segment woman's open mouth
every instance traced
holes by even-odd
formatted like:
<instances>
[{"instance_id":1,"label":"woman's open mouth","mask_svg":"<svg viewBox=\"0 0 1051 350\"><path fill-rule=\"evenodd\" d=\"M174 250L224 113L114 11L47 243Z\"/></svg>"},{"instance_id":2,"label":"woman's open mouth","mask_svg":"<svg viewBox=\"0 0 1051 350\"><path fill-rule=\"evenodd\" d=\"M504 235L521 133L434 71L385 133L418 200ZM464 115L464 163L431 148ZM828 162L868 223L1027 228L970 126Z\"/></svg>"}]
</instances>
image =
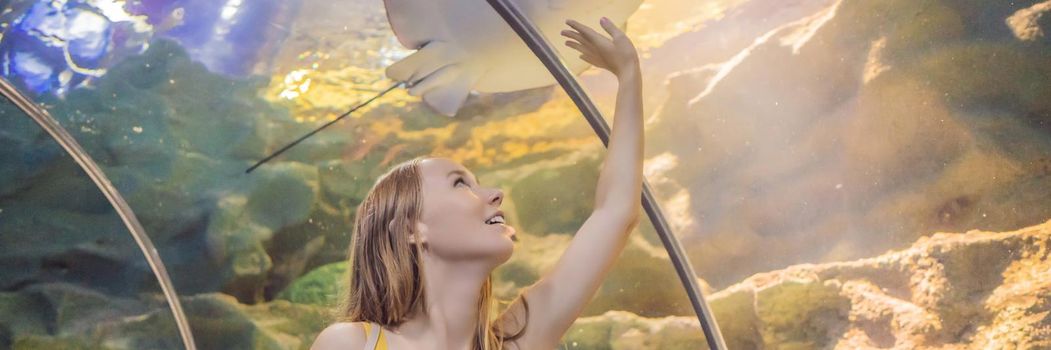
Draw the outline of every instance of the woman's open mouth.
<instances>
[{"instance_id":1,"label":"woman's open mouth","mask_svg":"<svg viewBox=\"0 0 1051 350\"><path fill-rule=\"evenodd\" d=\"M505 222L502 212L498 212L498 213L486 220L485 223L491 225L500 224L504 224Z\"/></svg>"},{"instance_id":2,"label":"woman's open mouth","mask_svg":"<svg viewBox=\"0 0 1051 350\"><path fill-rule=\"evenodd\" d=\"M502 229L510 231L512 235L515 231L514 227L513 227L502 222L498 222L488 223L487 221L487 225L501 227Z\"/></svg>"},{"instance_id":3,"label":"woman's open mouth","mask_svg":"<svg viewBox=\"0 0 1051 350\"><path fill-rule=\"evenodd\" d=\"M503 227L501 228L509 233L506 233L511 236L512 241L517 241L516 231L513 227L506 224L502 211L499 211L484 222L488 225Z\"/></svg>"}]
</instances>

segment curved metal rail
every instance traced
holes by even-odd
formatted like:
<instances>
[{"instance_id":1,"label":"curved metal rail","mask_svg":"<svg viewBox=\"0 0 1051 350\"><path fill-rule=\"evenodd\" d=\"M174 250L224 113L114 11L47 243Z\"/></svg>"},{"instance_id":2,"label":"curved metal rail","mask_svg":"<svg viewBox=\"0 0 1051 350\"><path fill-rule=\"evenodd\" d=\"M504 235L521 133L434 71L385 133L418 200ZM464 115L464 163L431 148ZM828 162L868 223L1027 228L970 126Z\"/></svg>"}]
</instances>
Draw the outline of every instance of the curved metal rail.
<instances>
[{"instance_id":1,"label":"curved metal rail","mask_svg":"<svg viewBox=\"0 0 1051 350\"><path fill-rule=\"evenodd\" d=\"M155 247L130 207L91 157L79 144L48 112L32 102L4 79L0 78L0 93L42 127L55 141L59 143L92 180L114 208L138 245L160 285L174 317L185 348L189 350L197 350L189 324L178 299L178 294L175 290L164 265Z\"/></svg>"},{"instance_id":2,"label":"curved metal rail","mask_svg":"<svg viewBox=\"0 0 1051 350\"><path fill-rule=\"evenodd\" d=\"M510 0L487 0L492 7L510 26L541 61L571 98L580 110L604 145L608 147L610 129L597 109L574 77L565 66L545 38L526 16ZM677 238L673 236L647 181L643 178L643 207L656 230L688 295L694 310L700 322L709 348L713 350L726 350L726 345L716 322L701 292L693 270Z\"/></svg>"}]
</instances>

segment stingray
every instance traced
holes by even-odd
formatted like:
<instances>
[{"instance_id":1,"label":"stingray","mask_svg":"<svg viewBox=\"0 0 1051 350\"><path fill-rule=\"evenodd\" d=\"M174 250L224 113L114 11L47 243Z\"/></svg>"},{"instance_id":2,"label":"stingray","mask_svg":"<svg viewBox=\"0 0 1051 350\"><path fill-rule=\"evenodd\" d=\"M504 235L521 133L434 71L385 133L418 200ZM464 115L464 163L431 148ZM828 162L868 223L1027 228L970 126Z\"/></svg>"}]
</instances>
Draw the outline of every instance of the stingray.
<instances>
[{"instance_id":1,"label":"stingray","mask_svg":"<svg viewBox=\"0 0 1051 350\"><path fill-rule=\"evenodd\" d=\"M451 117L455 116L472 91L487 93L510 92L552 85L557 82L542 63L496 12L483 1L453 0L384 0L388 21L400 44L414 52L385 68L385 75L396 83L373 97L270 155L246 170L247 173L307 138L399 86L407 87L410 95L421 96L424 103L436 112ZM558 38L568 18L583 23L597 23L600 17L607 17L621 28L625 26L627 18L637 10L642 0L514 0L515 4L547 38ZM577 52L563 45L556 45L556 50L569 71L577 76L591 66L577 56Z\"/></svg>"},{"instance_id":2,"label":"stingray","mask_svg":"<svg viewBox=\"0 0 1051 350\"><path fill-rule=\"evenodd\" d=\"M459 110L472 90L485 93L508 92L553 85L556 81L546 68L496 12L482 1L454 0L384 0L389 22L395 35L403 46L417 51L386 68L386 77L398 81L409 81L416 84L408 89L411 96L422 96L424 103L438 112L451 117ZM600 17L606 16L623 29L627 18L639 7L641 0L515 0L515 4L528 16L536 27L548 38L559 38L558 32L565 28L565 20L572 19L585 23L597 23ZM572 49L563 45L554 45L566 66L574 74L580 74L589 67Z\"/></svg>"}]
</instances>

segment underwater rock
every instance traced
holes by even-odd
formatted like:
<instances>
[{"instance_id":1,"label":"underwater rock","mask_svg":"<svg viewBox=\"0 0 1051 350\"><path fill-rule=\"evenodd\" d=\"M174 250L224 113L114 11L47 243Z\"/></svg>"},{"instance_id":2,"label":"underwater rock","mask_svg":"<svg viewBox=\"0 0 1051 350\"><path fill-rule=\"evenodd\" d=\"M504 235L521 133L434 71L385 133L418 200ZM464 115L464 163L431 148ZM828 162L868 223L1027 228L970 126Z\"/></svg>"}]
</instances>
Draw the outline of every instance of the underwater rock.
<instances>
[{"instance_id":1,"label":"underwater rock","mask_svg":"<svg viewBox=\"0 0 1051 350\"><path fill-rule=\"evenodd\" d=\"M562 340L562 346L566 349L695 349L705 348L704 337L694 318L672 316L660 318L647 318L623 311L609 311L601 315L578 319L567 332Z\"/></svg>"},{"instance_id":2,"label":"underwater rock","mask_svg":"<svg viewBox=\"0 0 1051 350\"><path fill-rule=\"evenodd\" d=\"M593 209L595 190L593 183L597 180L601 167L601 158L586 158L574 163L540 170L531 173L516 182L506 185L512 189L521 188L526 190L509 192L508 197L515 205L519 220L516 225L527 231L539 234L558 233L573 233L582 225Z\"/></svg>"},{"instance_id":3,"label":"underwater rock","mask_svg":"<svg viewBox=\"0 0 1051 350\"><path fill-rule=\"evenodd\" d=\"M293 282L276 297L280 299L285 300L298 304L307 304L333 307L338 304L337 298L343 293L349 281L348 262L338 262L321 266L305 274Z\"/></svg>"},{"instance_id":4,"label":"underwater rock","mask_svg":"<svg viewBox=\"0 0 1051 350\"><path fill-rule=\"evenodd\" d=\"M64 157L64 152L55 141L41 137L45 132L36 125L27 115L5 99L0 104L0 118L3 118L5 128L22 131L17 133L9 132L0 137L0 180L0 196L10 196L25 188L32 187L40 177L56 159Z\"/></svg>"},{"instance_id":5,"label":"underwater rock","mask_svg":"<svg viewBox=\"0 0 1051 350\"><path fill-rule=\"evenodd\" d=\"M721 289L754 273L799 263L851 260L904 246L932 232L971 229L1004 231L1047 221L1051 200L1051 177L1046 165L1051 159L1051 54L1051 47L1018 39L1007 18L1023 13L1034 19L1043 2L997 3L938 1L811 1L781 8L756 0L697 30L683 33L651 52L643 67L658 79L668 73L662 99L646 131L662 137L647 140L648 160L669 152L681 161L658 173L685 190L682 241L699 275ZM675 192L662 195L668 202Z\"/></svg>"},{"instance_id":6,"label":"underwater rock","mask_svg":"<svg viewBox=\"0 0 1051 350\"><path fill-rule=\"evenodd\" d=\"M1051 233L1051 220L1043 224L1009 232L969 231L965 233L938 233L921 239L908 248L856 261L797 265L781 270L757 274L708 297L729 349L850 349L867 348L900 349L1041 349L1051 347ZM695 317L646 318L618 311L610 311L605 314L578 319L563 340L567 348L596 349L675 349L704 347L703 336Z\"/></svg>"},{"instance_id":7,"label":"underwater rock","mask_svg":"<svg viewBox=\"0 0 1051 350\"><path fill-rule=\"evenodd\" d=\"M678 277L666 253L660 245L655 245L647 241L639 233L633 233L629 243L616 261L595 295L584 309L582 315L586 316L595 315L611 310L620 310L627 311L647 317L654 317L668 315L686 315L692 313L691 305ZM705 281L698 279L702 286L707 284Z\"/></svg>"},{"instance_id":8,"label":"underwater rock","mask_svg":"<svg viewBox=\"0 0 1051 350\"><path fill-rule=\"evenodd\" d=\"M299 274L303 268L288 270L290 262L308 260L313 256L301 256L310 239L274 247L266 244L277 234L310 221L319 209L315 207L320 191L317 167L294 161L274 162L247 176L243 170L275 144L303 131L284 110L255 97L261 79L234 80L210 73L175 43L162 40L151 43L149 50L116 64L90 88L76 89L62 99L40 97L52 113L98 163L131 206L163 257L177 289L185 293L225 291L247 302L260 301L275 259L287 273ZM30 249L2 250L0 257L5 290L34 283L62 281L73 282L125 296L148 290L153 275L102 194L32 121L4 105L5 125L19 131L0 135L0 143L6 146L0 155L5 160L0 167L1 198L6 220L0 220L3 239L13 242L7 247L30 244Z\"/></svg>"},{"instance_id":9,"label":"underwater rock","mask_svg":"<svg viewBox=\"0 0 1051 350\"><path fill-rule=\"evenodd\" d=\"M37 206L27 201L24 206L5 207L0 220L0 253L0 291L18 290L34 284L64 281L88 285L115 296L128 296L148 287L154 280L141 253L127 234L122 222L113 212L89 213Z\"/></svg>"},{"instance_id":10,"label":"underwater rock","mask_svg":"<svg viewBox=\"0 0 1051 350\"><path fill-rule=\"evenodd\" d=\"M1024 9L1019 10L1006 19L1006 22L1010 27L1015 36L1020 40L1025 41L1035 41L1043 39L1046 43L1051 38L1047 38L1048 27L1051 27L1051 18L1048 14L1051 10L1051 1L1045 1Z\"/></svg>"},{"instance_id":11,"label":"underwater rock","mask_svg":"<svg viewBox=\"0 0 1051 350\"><path fill-rule=\"evenodd\" d=\"M13 349L140 349L181 348L182 344L173 320L163 299L158 296L143 295L136 298L117 298L69 284L40 284L15 293L0 293L0 310L19 312L15 314L0 313L0 345ZM281 300L254 306L239 304L234 297L223 294L213 293L184 297L181 301L194 333L197 347L203 349L307 349L327 320L327 310L315 306L294 304Z\"/></svg>"}]
</instances>

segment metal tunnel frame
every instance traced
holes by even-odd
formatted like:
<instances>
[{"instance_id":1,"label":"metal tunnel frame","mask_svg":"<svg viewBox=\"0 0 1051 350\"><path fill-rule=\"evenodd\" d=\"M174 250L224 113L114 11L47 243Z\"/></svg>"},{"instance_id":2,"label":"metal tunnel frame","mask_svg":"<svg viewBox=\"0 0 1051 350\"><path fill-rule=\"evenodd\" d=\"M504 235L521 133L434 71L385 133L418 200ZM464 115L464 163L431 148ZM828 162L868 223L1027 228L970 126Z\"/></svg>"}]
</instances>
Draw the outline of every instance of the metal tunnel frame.
<instances>
[{"instance_id":1,"label":"metal tunnel frame","mask_svg":"<svg viewBox=\"0 0 1051 350\"><path fill-rule=\"evenodd\" d=\"M610 128L588 96L560 59L548 41L516 5L509 0L486 0L489 4L510 26L551 73L581 111L605 147L608 147ZM701 292L693 270L677 238L671 234L671 230L652 192L647 180L643 178L643 186L642 205L669 255L671 261L686 291L703 330L709 348L713 350L723 350L727 349L723 338L714 317Z\"/></svg>"},{"instance_id":2,"label":"metal tunnel frame","mask_svg":"<svg viewBox=\"0 0 1051 350\"><path fill-rule=\"evenodd\" d=\"M155 247L131 208L92 158L66 130L45 110L34 103L3 78L0 78L0 93L33 120L55 140L92 180L116 211L138 246L158 281L175 319L180 336L186 349L196 350L194 339L187 319L179 301L178 296L165 267Z\"/></svg>"}]
</instances>

